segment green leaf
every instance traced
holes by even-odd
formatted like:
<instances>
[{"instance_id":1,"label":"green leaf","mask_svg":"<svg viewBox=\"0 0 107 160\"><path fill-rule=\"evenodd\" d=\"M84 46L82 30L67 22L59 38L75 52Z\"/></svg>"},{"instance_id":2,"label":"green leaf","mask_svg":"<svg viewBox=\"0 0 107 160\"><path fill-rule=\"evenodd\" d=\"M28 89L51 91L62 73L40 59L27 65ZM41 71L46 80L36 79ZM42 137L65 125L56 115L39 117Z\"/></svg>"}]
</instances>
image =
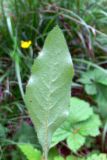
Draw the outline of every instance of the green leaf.
<instances>
[{"instance_id":1,"label":"green leaf","mask_svg":"<svg viewBox=\"0 0 107 160\"><path fill-rule=\"evenodd\" d=\"M98 115L93 114L93 116L91 116L88 120L83 122L79 124L78 123L78 128L80 128L79 131L80 134L84 136L88 136L89 135L94 137L98 135L99 135L99 127L101 126L101 122Z\"/></svg>"},{"instance_id":2,"label":"green leaf","mask_svg":"<svg viewBox=\"0 0 107 160\"><path fill-rule=\"evenodd\" d=\"M99 155L94 153L94 154L89 155L86 157L79 158L79 157L73 156L69 156L65 159L68 160L107 160L107 155L105 154L101 154L103 153L99 154Z\"/></svg>"},{"instance_id":3,"label":"green leaf","mask_svg":"<svg viewBox=\"0 0 107 160\"><path fill-rule=\"evenodd\" d=\"M88 103L84 101L79 99L80 98L73 97L72 99L71 97L70 105L71 103L70 112L69 118L72 123L80 122L87 119L91 116L93 112L91 107L90 107L89 103Z\"/></svg>"},{"instance_id":4,"label":"green leaf","mask_svg":"<svg viewBox=\"0 0 107 160\"><path fill-rule=\"evenodd\" d=\"M69 130L67 130L64 128L62 128L63 126L59 128L58 128L56 132L55 131L54 135L52 139L52 142L51 147L55 146L58 142L65 140L71 133L70 134Z\"/></svg>"},{"instance_id":5,"label":"green leaf","mask_svg":"<svg viewBox=\"0 0 107 160\"><path fill-rule=\"evenodd\" d=\"M99 108L99 113L101 114L102 118L106 118L107 113L107 109L106 105L107 101L107 72L106 70L102 68L103 69L98 69L90 70L85 73L83 73L81 78L78 80L85 85L85 90L87 94L92 95L94 99L97 103Z\"/></svg>"},{"instance_id":6,"label":"green leaf","mask_svg":"<svg viewBox=\"0 0 107 160\"><path fill-rule=\"evenodd\" d=\"M67 143L69 148L74 152L76 152L85 142L85 137L84 137L77 133L71 133L71 134L67 139Z\"/></svg>"},{"instance_id":7,"label":"green leaf","mask_svg":"<svg viewBox=\"0 0 107 160\"><path fill-rule=\"evenodd\" d=\"M54 157L57 157L59 155L58 150L56 147L52 147L54 148L50 149L48 156L48 159L50 160L54 160Z\"/></svg>"},{"instance_id":8,"label":"green leaf","mask_svg":"<svg viewBox=\"0 0 107 160\"><path fill-rule=\"evenodd\" d=\"M8 129L1 124L0 125L0 138L5 138L6 136L6 132L7 134Z\"/></svg>"},{"instance_id":9,"label":"green leaf","mask_svg":"<svg viewBox=\"0 0 107 160\"><path fill-rule=\"evenodd\" d=\"M31 144L29 144L25 143L27 144L22 143L24 144L18 144L18 146L25 156L26 156L27 160L41 160L41 156L42 158L41 153L41 152L34 148Z\"/></svg>"},{"instance_id":10,"label":"green leaf","mask_svg":"<svg viewBox=\"0 0 107 160\"><path fill-rule=\"evenodd\" d=\"M60 30L58 26L56 26L49 34L47 38L46 39L44 46L38 57L34 62L32 69L32 73L29 80L26 90L25 98L25 102L35 127L39 140L40 144L41 144L46 156L50 146L53 133L63 122L66 118L68 114L68 108L70 104L70 95L71 83L73 75L73 69L71 57L65 40L61 30Z\"/></svg>"},{"instance_id":11,"label":"green leaf","mask_svg":"<svg viewBox=\"0 0 107 160\"><path fill-rule=\"evenodd\" d=\"M61 141L66 139L68 145L73 152L75 152L84 144L87 137L88 136L93 136L93 137L98 135L99 133L99 128L101 124L99 117L99 116L93 113L93 109L90 107L89 103L88 103L84 101L79 99L80 98L73 98L75 97L71 98L70 114L68 118L61 127L57 129L53 136L52 141L52 146L53 146Z\"/></svg>"},{"instance_id":12,"label":"green leaf","mask_svg":"<svg viewBox=\"0 0 107 160\"><path fill-rule=\"evenodd\" d=\"M64 158L60 156L57 156L53 159L56 160L64 160Z\"/></svg>"},{"instance_id":13,"label":"green leaf","mask_svg":"<svg viewBox=\"0 0 107 160\"><path fill-rule=\"evenodd\" d=\"M20 126L15 134L14 139L14 141L22 143L29 143L33 144L38 148L40 148L40 146L38 142L37 136L33 127L29 125L25 122L22 122L21 126Z\"/></svg>"},{"instance_id":14,"label":"green leaf","mask_svg":"<svg viewBox=\"0 0 107 160\"><path fill-rule=\"evenodd\" d=\"M107 160L107 155L106 154L102 154L96 155L98 154L93 154L91 155L85 159L88 160Z\"/></svg>"},{"instance_id":15,"label":"green leaf","mask_svg":"<svg viewBox=\"0 0 107 160\"><path fill-rule=\"evenodd\" d=\"M104 85L107 85L107 70L106 70L102 68L103 69L95 69L93 73L95 77L95 81Z\"/></svg>"},{"instance_id":16,"label":"green leaf","mask_svg":"<svg viewBox=\"0 0 107 160\"><path fill-rule=\"evenodd\" d=\"M78 80L84 84L91 84L95 82L97 82L104 85L107 85L107 71L105 69L101 68L102 69L98 69L90 70L84 73L83 74L81 78Z\"/></svg>"},{"instance_id":17,"label":"green leaf","mask_svg":"<svg viewBox=\"0 0 107 160\"><path fill-rule=\"evenodd\" d=\"M94 97L96 102L97 102L99 108L99 112L103 118L107 119L107 106L106 108L107 100L107 86L106 86L99 84L97 86L97 93L95 97Z\"/></svg>"},{"instance_id":18,"label":"green leaf","mask_svg":"<svg viewBox=\"0 0 107 160\"><path fill-rule=\"evenodd\" d=\"M74 156L69 156L65 159L68 160L87 160L85 158L81 158Z\"/></svg>"},{"instance_id":19,"label":"green leaf","mask_svg":"<svg viewBox=\"0 0 107 160\"><path fill-rule=\"evenodd\" d=\"M85 89L87 93L88 94L93 95L97 94L97 89L95 85L96 84L91 83L93 84L87 84L85 85Z\"/></svg>"}]
</instances>

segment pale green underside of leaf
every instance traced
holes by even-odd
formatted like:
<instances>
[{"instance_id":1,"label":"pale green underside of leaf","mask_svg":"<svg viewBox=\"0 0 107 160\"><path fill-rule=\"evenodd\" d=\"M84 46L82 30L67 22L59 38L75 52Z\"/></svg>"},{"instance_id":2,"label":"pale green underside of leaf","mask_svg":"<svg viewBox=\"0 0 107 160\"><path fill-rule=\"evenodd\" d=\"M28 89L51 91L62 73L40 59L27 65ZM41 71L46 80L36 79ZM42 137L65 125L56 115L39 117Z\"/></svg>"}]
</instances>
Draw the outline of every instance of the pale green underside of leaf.
<instances>
[{"instance_id":1,"label":"pale green underside of leaf","mask_svg":"<svg viewBox=\"0 0 107 160\"><path fill-rule=\"evenodd\" d=\"M39 55L34 62L32 69L32 73L29 80L26 90L25 98L25 102L32 120L36 129L40 144L42 145L43 149L46 153L48 151L54 131L61 125L67 116L68 114L69 107L70 101L70 97L71 83L73 75L73 69L71 57L65 40L61 30L60 30L58 26L56 26L49 34L46 40L43 48Z\"/></svg>"}]
</instances>

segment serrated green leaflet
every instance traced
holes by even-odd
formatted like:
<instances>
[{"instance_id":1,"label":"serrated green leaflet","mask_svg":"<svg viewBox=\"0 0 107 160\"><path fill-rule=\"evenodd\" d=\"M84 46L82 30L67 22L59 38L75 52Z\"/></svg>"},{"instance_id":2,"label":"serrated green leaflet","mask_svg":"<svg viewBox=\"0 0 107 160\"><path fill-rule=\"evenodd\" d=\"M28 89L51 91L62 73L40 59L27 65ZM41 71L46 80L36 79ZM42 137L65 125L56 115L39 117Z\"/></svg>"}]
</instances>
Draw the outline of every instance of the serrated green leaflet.
<instances>
[{"instance_id":1,"label":"serrated green leaflet","mask_svg":"<svg viewBox=\"0 0 107 160\"><path fill-rule=\"evenodd\" d=\"M107 115L106 112L107 114L107 109L106 105L107 101L107 71L105 69L101 68L102 69L96 69L90 70L85 73L83 73L81 79L80 77L79 81L84 84L85 90L88 93L86 94L92 95L94 100L96 101L99 108L99 112L104 120L105 118L106 120Z\"/></svg>"},{"instance_id":2,"label":"serrated green leaflet","mask_svg":"<svg viewBox=\"0 0 107 160\"><path fill-rule=\"evenodd\" d=\"M107 155L102 153L98 155L97 154L93 154L86 158L88 159L85 160L107 160Z\"/></svg>"},{"instance_id":3,"label":"serrated green leaflet","mask_svg":"<svg viewBox=\"0 0 107 160\"><path fill-rule=\"evenodd\" d=\"M94 154L89 155L86 157L79 158L79 157L73 156L69 156L65 159L68 160L107 160L107 155L102 153L98 155L97 153L92 153Z\"/></svg>"},{"instance_id":4,"label":"serrated green leaflet","mask_svg":"<svg viewBox=\"0 0 107 160\"><path fill-rule=\"evenodd\" d=\"M68 147L74 152L75 152L84 144L87 137L90 136L94 137L98 135L99 133L99 128L101 124L100 120L98 115L94 114L93 109L91 108L89 103L74 97L75 98L71 98L71 102L70 111L69 115L67 119L61 127L57 129L53 136L52 141L51 147L52 146L53 146L60 142L61 141L66 140L67 142Z\"/></svg>"},{"instance_id":5,"label":"serrated green leaflet","mask_svg":"<svg viewBox=\"0 0 107 160\"><path fill-rule=\"evenodd\" d=\"M85 142L85 137L84 137L81 135L77 133L71 133L71 135L67 138L67 142L68 146L72 151L76 153L76 152Z\"/></svg>"},{"instance_id":6,"label":"serrated green leaflet","mask_svg":"<svg viewBox=\"0 0 107 160\"><path fill-rule=\"evenodd\" d=\"M22 144L18 144L18 146L25 156L26 156L27 160L41 160L41 152L36 149L30 144L28 143L29 144L25 143L25 145L23 142Z\"/></svg>"},{"instance_id":7,"label":"serrated green leaflet","mask_svg":"<svg viewBox=\"0 0 107 160\"><path fill-rule=\"evenodd\" d=\"M91 116L93 112L91 107L90 107L89 103L88 103L85 101L79 99L75 97L72 97L70 102L71 106L70 109L70 113L69 118L72 123L75 123L80 122L87 119Z\"/></svg>"},{"instance_id":8,"label":"serrated green leaflet","mask_svg":"<svg viewBox=\"0 0 107 160\"><path fill-rule=\"evenodd\" d=\"M44 46L38 57L34 62L32 69L32 73L27 86L26 91L25 98L25 102L37 132L38 138L40 143L42 147L46 158L51 142L52 136L55 130L60 126L67 116L68 114L68 109L70 102L70 97L71 83L73 75L73 69L71 57L65 40L61 30L60 30L58 26L56 26L49 34L47 38L46 39Z\"/></svg>"},{"instance_id":9,"label":"serrated green leaflet","mask_svg":"<svg viewBox=\"0 0 107 160\"><path fill-rule=\"evenodd\" d=\"M64 160L64 158L60 156L57 156L53 159L56 160Z\"/></svg>"},{"instance_id":10,"label":"serrated green leaflet","mask_svg":"<svg viewBox=\"0 0 107 160\"><path fill-rule=\"evenodd\" d=\"M84 136L94 136L92 137L99 135L100 131L99 133L99 127L101 126L101 122L98 115L94 114L88 119L88 120L81 123L77 125L78 128L78 125L80 129L79 133Z\"/></svg>"}]
</instances>

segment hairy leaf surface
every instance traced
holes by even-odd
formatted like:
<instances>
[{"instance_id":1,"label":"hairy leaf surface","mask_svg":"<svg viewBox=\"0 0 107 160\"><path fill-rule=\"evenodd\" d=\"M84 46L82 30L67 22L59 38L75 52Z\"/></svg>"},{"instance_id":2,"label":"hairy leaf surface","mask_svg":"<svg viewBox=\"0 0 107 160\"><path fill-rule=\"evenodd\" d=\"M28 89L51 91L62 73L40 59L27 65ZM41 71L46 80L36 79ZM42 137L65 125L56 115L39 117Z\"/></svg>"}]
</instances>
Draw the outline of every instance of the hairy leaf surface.
<instances>
[{"instance_id":1,"label":"hairy leaf surface","mask_svg":"<svg viewBox=\"0 0 107 160\"><path fill-rule=\"evenodd\" d=\"M73 75L73 69L71 57L65 40L63 35L61 31L57 25L49 34L47 38L46 39L44 46L38 57L34 62L32 69L32 73L30 78L26 89L25 100L27 107L33 122L38 135L39 141L45 153L46 155L48 151L50 146L53 133L63 122L67 116L68 114L68 108L70 104L70 98L71 82Z\"/></svg>"}]
</instances>

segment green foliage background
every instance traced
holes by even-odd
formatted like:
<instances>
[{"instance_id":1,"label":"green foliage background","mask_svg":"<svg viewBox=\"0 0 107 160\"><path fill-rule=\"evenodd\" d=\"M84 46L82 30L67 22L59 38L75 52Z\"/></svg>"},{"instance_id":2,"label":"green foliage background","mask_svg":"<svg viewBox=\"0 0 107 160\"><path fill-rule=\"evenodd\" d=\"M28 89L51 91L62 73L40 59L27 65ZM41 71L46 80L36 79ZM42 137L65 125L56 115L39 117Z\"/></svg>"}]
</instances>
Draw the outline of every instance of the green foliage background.
<instances>
[{"instance_id":1,"label":"green foliage background","mask_svg":"<svg viewBox=\"0 0 107 160\"><path fill-rule=\"evenodd\" d=\"M25 89L30 73L34 58L36 58L39 52L42 48L46 37L50 30L57 24L60 26L65 36L70 52L72 56L75 70L75 76L73 80L72 92L72 96L80 98L90 104L93 109L93 113L99 115L101 121L100 132L99 136L93 138L89 136L83 146L79 149L79 153L74 154L74 159L76 155L83 156L85 148L87 153L93 152L98 153L107 153L107 142L106 138L107 124L107 58L107 1L105 0L57 0L9 0L0 0L0 159L3 160L25 160L24 156L16 146L17 143L31 143L40 150L41 148L37 142L37 138L34 133L34 129L23 101L23 97ZM22 49L20 45L21 40L32 40L32 46L28 49ZM66 146L65 142L61 143L62 146Z\"/></svg>"}]
</instances>

